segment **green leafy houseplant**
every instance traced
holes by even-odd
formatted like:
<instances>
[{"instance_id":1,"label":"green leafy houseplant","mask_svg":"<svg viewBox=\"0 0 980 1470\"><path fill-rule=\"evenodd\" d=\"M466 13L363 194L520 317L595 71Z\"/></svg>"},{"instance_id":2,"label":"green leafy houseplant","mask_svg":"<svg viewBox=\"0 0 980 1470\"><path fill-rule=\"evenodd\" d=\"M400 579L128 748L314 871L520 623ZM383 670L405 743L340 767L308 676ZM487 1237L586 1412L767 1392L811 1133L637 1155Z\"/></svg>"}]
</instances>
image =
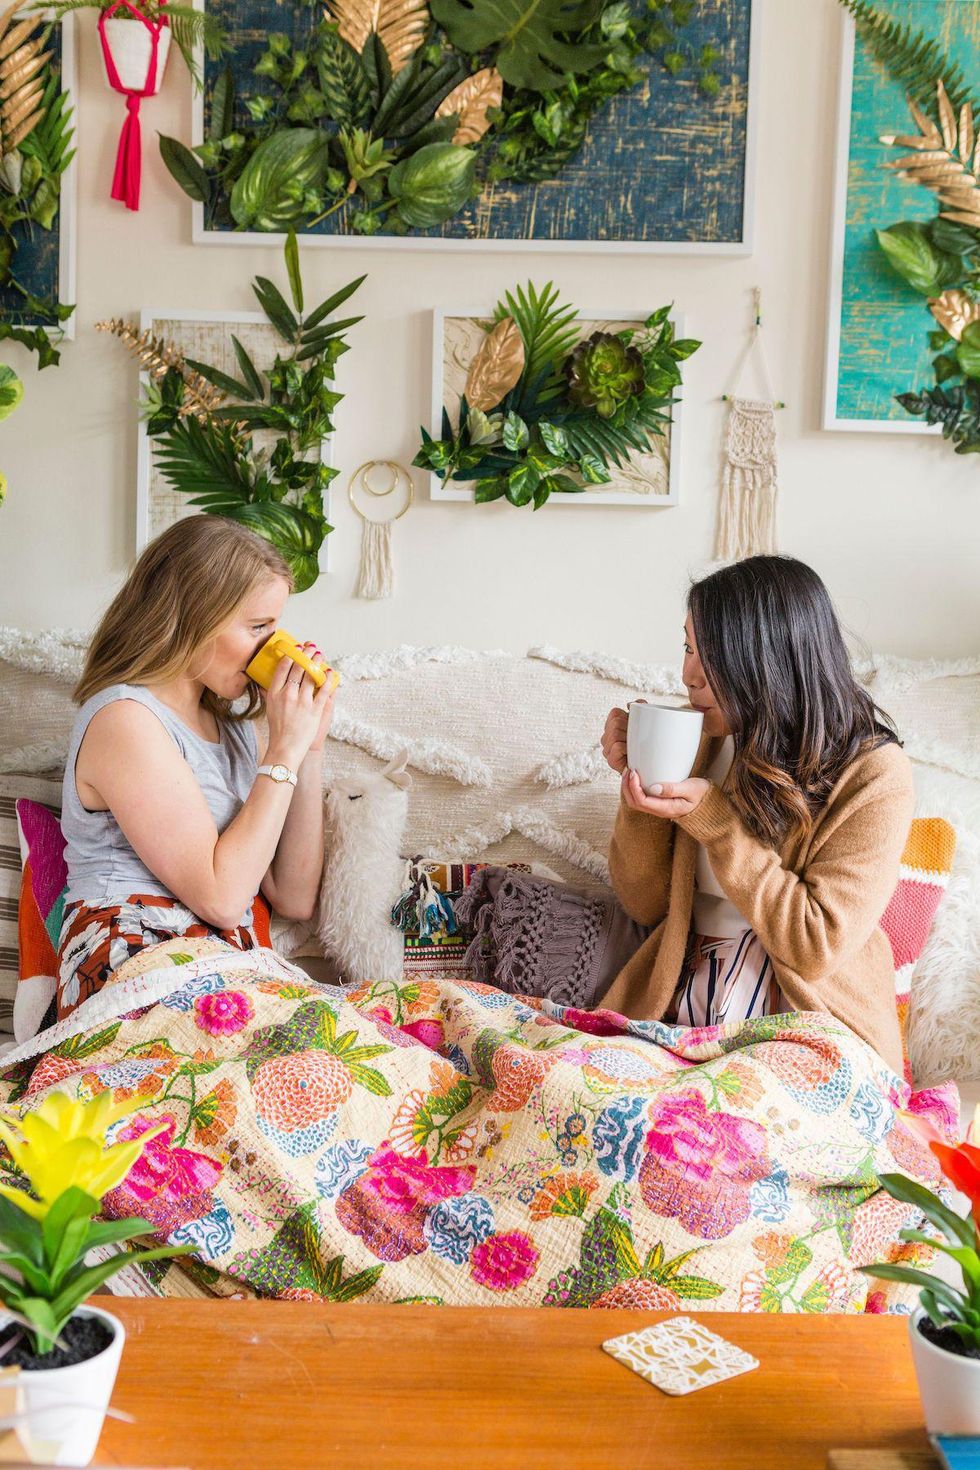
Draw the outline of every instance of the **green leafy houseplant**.
<instances>
[{"instance_id":1,"label":"green leafy houseplant","mask_svg":"<svg viewBox=\"0 0 980 1470\"><path fill-rule=\"evenodd\" d=\"M277 546L291 567L296 591L309 589L319 576L318 552L331 527L324 516L323 493L338 471L320 461L321 442L333 431L333 412L343 396L333 386L337 361L348 349L344 334L363 317L332 320L332 315L366 279L362 275L341 288L306 315L296 236L290 231L284 250L292 307L270 279L257 276L252 288L263 312L285 346L269 367L259 370L236 336L232 339L240 374L237 378L200 361L186 358L170 345L117 320L98 324L116 335L140 357L152 380L142 407L149 436L156 442L155 464L171 486L204 511L236 519ZM259 431L272 441L259 446L253 436Z\"/></svg>"},{"instance_id":2,"label":"green leafy houseplant","mask_svg":"<svg viewBox=\"0 0 980 1470\"><path fill-rule=\"evenodd\" d=\"M881 1174L880 1185L894 1198L917 1209L939 1234L911 1228L900 1230L901 1241L932 1246L957 1265L963 1287L895 1259L861 1268L869 1276L918 1286L922 1311L910 1320L910 1341L927 1427L931 1434L980 1435L980 1106L963 1142L952 1144L921 1116L905 1114L906 1125L933 1152L948 1183L968 1198L966 1215L960 1216L930 1188L901 1174Z\"/></svg>"},{"instance_id":3,"label":"green leafy houseplant","mask_svg":"<svg viewBox=\"0 0 980 1470\"><path fill-rule=\"evenodd\" d=\"M894 396L907 412L937 426L959 455L980 452L980 188L976 181L980 163L975 121L980 115L980 106L961 68L949 58L938 41L880 12L866 0L840 0L855 20L856 31L871 53L906 90L917 132L884 136L881 142L901 150L902 156L888 162L901 178L919 183L936 194L940 212L931 220L900 221L875 232L876 240L891 269L921 298L934 319L929 335L935 381L931 386L900 392Z\"/></svg>"},{"instance_id":4,"label":"green leafy houseplant","mask_svg":"<svg viewBox=\"0 0 980 1470\"><path fill-rule=\"evenodd\" d=\"M610 333L597 332L582 343L575 309L561 303L551 282L539 290L530 282L498 302L492 322L485 324L486 338L470 367L455 430L445 407L439 440L422 430L422 446L412 463L435 472L442 480L473 482L477 504L504 498L514 505L540 508L554 493L573 494L610 481L612 467L622 467L631 451L646 451L670 419L670 408L681 379L680 363L701 345L694 339L675 340L668 305L652 313L639 328Z\"/></svg>"},{"instance_id":5,"label":"green leafy houseplant","mask_svg":"<svg viewBox=\"0 0 980 1470\"><path fill-rule=\"evenodd\" d=\"M85 1265L89 1250L154 1233L142 1218L98 1221L101 1198L125 1178L150 1140L167 1125L161 1124L128 1141L106 1144L107 1129L123 1115L112 1107L111 1092L105 1092L87 1103L53 1092L35 1110L18 1119L8 1115L0 1121L0 1135L16 1174L0 1187L0 1298L15 1322L5 1340L7 1360L21 1350L44 1360L59 1345L75 1312L92 1293L127 1263L166 1258L188 1249L169 1247L124 1251L97 1265Z\"/></svg>"},{"instance_id":6,"label":"green leafy houseplant","mask_svg":"<svg viewBox=\"0 0 980 1470\"><path fill-rule=\"evenodd\" d=\"M218 78L211 98L207 141L192 150L173 138L161 138L161 156L182 190L204 206L206 225L256 230L308 229L334 213L347 234L401 233L437 228L494 182L530 183L557 176L584 141L590 119L616 95L652 81L653 70L694 73L705 98L719 92L718 49L708 43L696 50L681 37L695 10L694 0L576 0L498 0L491 6L451 0L329 0L324 16L306 0L298 0L293 33L272 33L250 76L239 80L240 96L230 67Z\"/></svg>"}]
</instances>

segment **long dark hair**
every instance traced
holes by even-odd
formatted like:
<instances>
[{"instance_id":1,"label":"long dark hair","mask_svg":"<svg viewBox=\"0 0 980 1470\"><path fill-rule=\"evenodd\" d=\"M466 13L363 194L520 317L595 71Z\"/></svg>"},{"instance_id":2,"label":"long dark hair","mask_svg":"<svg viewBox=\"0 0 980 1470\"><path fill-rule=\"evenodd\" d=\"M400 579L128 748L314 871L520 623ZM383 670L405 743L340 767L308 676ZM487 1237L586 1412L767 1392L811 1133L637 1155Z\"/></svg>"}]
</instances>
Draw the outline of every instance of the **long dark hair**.
<instances>
[{"instance_id":1,"label":"long dark hair","mask_svg":"<svg viewBox=\"0 0 980 1470\"><path fill-rule=\"evenodd\" d=\"M900 743L893 722L855 681L840 624L825 584L809 566L789 556L757 555L726 567L691 585L688 602L700 663L734 739L735 755L725 790L744 821L764 842L778 847L790 832L805 835L847 766L864 750L889 742Z\"/></svg>"}]
</instances>

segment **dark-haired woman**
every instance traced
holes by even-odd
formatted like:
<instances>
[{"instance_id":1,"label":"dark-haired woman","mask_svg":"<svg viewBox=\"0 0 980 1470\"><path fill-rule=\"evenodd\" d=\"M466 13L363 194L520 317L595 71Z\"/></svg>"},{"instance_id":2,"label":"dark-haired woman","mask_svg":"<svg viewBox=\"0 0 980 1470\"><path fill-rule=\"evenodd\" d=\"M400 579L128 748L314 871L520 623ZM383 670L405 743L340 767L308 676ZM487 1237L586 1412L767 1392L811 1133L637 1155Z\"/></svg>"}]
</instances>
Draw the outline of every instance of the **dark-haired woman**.
<instances>
[{"instance_id":1,"label":"dark-haired woman","mask_svg":"<svg viewBox=\"0 0 980 1470\"><path fill-rule=\"evenodd\" d=\"M626 710L611 710L602 739L605 760L622 776L621 802L610 851L612 885L626 913L653 931L615 979L600 1004L635 1018L662 1019L688 1026L726 1023L781 1011L826 1011L845 1023L900 1074L902 1063L890 946L878 924L894 888L914 805L911 769L892 725L854 680L839 623L825 585L811 568L789 557L757 556L728 567L693 585L688 598L683 676L692 705L704 711L703 737L691 778L644 792L636 773L626 767Z\"/></svg>"}]
</instances>

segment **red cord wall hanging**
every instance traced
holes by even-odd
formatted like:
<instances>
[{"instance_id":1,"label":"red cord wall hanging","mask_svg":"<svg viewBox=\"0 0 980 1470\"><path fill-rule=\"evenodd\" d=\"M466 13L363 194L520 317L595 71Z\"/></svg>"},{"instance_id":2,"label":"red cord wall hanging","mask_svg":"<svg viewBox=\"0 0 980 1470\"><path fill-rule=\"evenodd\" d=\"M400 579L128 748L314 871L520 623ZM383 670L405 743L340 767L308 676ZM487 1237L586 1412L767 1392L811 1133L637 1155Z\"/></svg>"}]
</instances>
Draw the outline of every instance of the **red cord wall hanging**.
<instances>
[{"instance_id":1,"label":"red cord wall hanging","mask_svg":"<svg viewBox=\"0 0 980 1470\"><path fill-rule=\"evenodd\" d=\"M129 209L138 211L140 198L141 160L141 135L139 111L141 100L158 92L162 82L170 47L171 33L168 20L161 7L158 19L151 20L129 0L116 0L99 17L98 27L107 79L112 88L126 96L127 115L121 131L110 197L124 202ZM126 10L131 18L115 16L119 9Z\"/></svg>"}]
</instances>

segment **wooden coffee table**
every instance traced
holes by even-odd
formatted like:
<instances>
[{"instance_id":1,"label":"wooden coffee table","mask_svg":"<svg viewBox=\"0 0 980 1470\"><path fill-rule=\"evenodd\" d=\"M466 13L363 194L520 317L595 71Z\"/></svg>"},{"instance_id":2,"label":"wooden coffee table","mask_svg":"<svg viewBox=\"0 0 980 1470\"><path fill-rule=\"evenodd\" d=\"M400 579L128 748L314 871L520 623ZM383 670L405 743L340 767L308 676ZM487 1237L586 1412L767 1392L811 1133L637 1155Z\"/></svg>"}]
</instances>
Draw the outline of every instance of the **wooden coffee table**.
<instances>
[{"instance_id":1,"label":"wooden coffee table","mask_svg":"<svg viewBox=\"0 0 980 1470\"><path fill-rule=\"evenodd\" d=\"M641 1470L824 1470L829 1447L925 1450L928 1446L902 1318L702 1314L706 1324L760 1359L760 1369L682 1398L668 1397L601 1351L601 1341L672 1315L622 1311L474 1309L409 1306L332 1306L297 1302L114 1300L106 1305L124 1321L128 1333L113 1404L136 1417L133 1425L107 1420L96 1464L185 1467L200 1470L459 1470L505 1467L509 1470Z\"/></svg>"}]
</instances>

